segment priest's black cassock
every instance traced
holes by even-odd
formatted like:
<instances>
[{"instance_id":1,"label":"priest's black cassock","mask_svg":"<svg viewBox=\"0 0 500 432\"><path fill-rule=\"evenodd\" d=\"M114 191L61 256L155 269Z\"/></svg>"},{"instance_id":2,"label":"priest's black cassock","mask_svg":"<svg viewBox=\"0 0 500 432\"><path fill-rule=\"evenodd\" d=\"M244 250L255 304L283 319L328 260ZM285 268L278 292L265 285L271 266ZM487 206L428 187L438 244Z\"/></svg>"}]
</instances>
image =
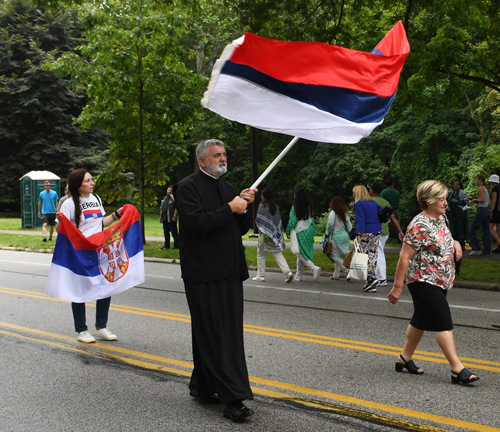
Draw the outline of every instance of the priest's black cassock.
<instances>
[{"instance_id":1,"label":"priest's black cassock","mask_svg":"<svg viewBox=\"0 0 500 432\"><path fill-rule=\"evenodd\" d=\"M246 233L252 224L252 211L242 215L233 214L228 203L238 195L233 186L221 178L216 179L200 170L181 181L173 190L179 215L179 241L182 277L184 281L191 317L194 368L189 386L192 395L204 398L216 393L222 402L249 399L254 399L250 387L245 357L243 335L243 281L249 277L241 236Z\"/></svg>"}]
</instances>

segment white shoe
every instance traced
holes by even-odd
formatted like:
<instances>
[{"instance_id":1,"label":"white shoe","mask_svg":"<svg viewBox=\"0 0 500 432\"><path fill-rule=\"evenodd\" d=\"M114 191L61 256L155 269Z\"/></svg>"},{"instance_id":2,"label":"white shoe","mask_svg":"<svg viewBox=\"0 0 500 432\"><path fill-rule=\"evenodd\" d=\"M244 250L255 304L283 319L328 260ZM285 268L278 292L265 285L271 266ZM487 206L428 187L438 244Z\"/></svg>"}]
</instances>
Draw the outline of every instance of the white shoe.
<instances>
[{"instance_id":1,"label":"white shoe","mask_svg":"<svg viewBox=\"0 0 500 432\"><path fill-rule=\"evenodd\" d=\"M316 266L313 270L312 275L313 273L313 279L314 281L318 281L319 277L320 277L321 269L319 266Z\"/></svg>"},{"instance_id":2,"label":"white shoe","mask_svg":"<svg viewBox=\"0 0 500 432\"><path fill-rule=\"evenodd\" d=\"M302 280L302 275L300 275L296 274L294 278L296 280L294 281L301 282Z\"/></svg>"},{"instance_id":3,"label":"white shoe","mask_svg":"<svg viewBox=\"0 0 500 432\"><path fill-rule=\"evenodd\" d=\"M388 285L387 280L388 279L383 279L385 280L379 280L379 282L378 286L383 287Z\"/></svg>"},{"instance_id":4,"label":"white shoe","mask_svg":"<svg viewBox=\"0 0 500 432\"><path fill-rule=\"evenodd\" d=\"M260 276L255 276L257 277L252 278L253 281L264 282L265 280L265 278Z\"/></svg>"},{"instance_id":5,"label":"white shoe","mask_svg":"<svg viewBox=\"0 0 500 432\"><path fill-rule=\"evenodd\" d=\"M96 331L94 335L99 338L110 341L116 340L119 338L114 334L107 328L103 328Z\"/></svg>"},{"instance_id":6,"label":"white shoe","mask_svg":"<svg viewBox=\"0 0 500 432\"><path fill-rule=\"evenodd\" d=\"M84 343L91 343L96 342L95 338L91 335L89 331L81 331L83 332L79 332L77 336L77 341Z\"/></svg>"},{"instance_id":7,"label":"white shoe","mask_svg":"<svg viewBox=\"0 0 500 432\"><path fill-rule=\"evenodd\" d=\"M481 251L476 251L474 250L470 252L469 255L470 256L479 256L481 255Z\"/></svg>"},{"instance_id":8,"label":"white shoe","mask_svg":"<svg viewBox=\"0 0 500 432\"><path fill-rule=\"evenodd\" d=\"M293 273L291 272L289 272L286 276L285 282L287 283L291 283L293 279Z\"/></svg>"}]
</instances>

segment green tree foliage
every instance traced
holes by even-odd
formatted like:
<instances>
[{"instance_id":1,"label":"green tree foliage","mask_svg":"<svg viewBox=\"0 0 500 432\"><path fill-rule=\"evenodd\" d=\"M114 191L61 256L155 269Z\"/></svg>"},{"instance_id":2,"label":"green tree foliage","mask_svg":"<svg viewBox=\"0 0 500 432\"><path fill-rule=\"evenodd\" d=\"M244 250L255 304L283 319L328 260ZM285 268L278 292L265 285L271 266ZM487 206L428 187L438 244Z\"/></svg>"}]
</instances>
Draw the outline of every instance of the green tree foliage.
<instances>
[{"instance_id":1,"label":"green tree foliage","mask_svg":"<svg viewBox=\"0 0 500 432\"><path fill-rule=\"evenodd\" d=\"M84 132L72 123L73 117L78 115L85 102L84 95L69 90L66 81L43 69L48 50L60 53L70 50L78 43L82 31L76 14L70 10L62 10L57 13L36 8L26 1L17 0L4 3L0 8L0 200L5 205L19 202L19 178L30 170L49 170L64 178L76 166L85 166L91 169L102 169L105 164L103 154L106 144L104 133L95 129Z\"/></svg>"},{"instance_id":2,"label":"green tree foliage","mask_svg":"<svg viewBox=\"0 0 500 432\"><path fill-rule=\"evenodd\" d=\"M97 179L103 197L113 201L127 198L141 201L141 222L143 222L145 204L157 203L152 187L167 182L165 167L171 169L186 157L185 135L195 122L203 82L196 73L185 65L194 55L187 46L180 43L188 34L186 13L173 2L158 2L151 0L134 0L130 1L87 2L81 9L81 16L87 29L84 34L85 42L72 53L66 53L54 62L53 69L57 72L70 75L74 87L86 91L89 101L77 121L85 127L101 127L110 134L109 166Z\"/></svg>"}]
</instances>

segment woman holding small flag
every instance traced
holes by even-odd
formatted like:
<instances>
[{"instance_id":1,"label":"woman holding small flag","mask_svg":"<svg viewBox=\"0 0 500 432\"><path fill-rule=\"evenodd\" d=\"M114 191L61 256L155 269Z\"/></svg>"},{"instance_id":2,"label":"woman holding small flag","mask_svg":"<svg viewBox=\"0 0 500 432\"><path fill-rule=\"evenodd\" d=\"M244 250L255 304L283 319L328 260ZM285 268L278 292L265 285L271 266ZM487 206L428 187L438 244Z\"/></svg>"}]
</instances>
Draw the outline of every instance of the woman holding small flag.
<instances>
[{"instance_id":1,"label":"woman holding small flag","mask_svg":"<svg viewBox=\"0 0 500 432\"><path fill-rule=\"evenodd\" d=\"M295 278L296 281L302 281L302 276L305 265L312 270L314 282L319 279L321 268L314 264L314 237L317 233L314 218L313 210L305 190L297 187L294 194L294 204L291 208L289 222L286 231L291 240L291 250L297 257L297 270Z\"/></svg>"},{"instance_id":2,"label":"woman holding small flag","mask_svg":"<svg viewBox=\"0 0 500 432\"><path fill-rule=\"evenodd\" d=\"M121 217L122 207L110 215L106 216L101 199L96 195L92 193L95 185L92 179L92 175L84 168L80 168L71 172L68 178L68 188L71 195L63 204L60 210L83 235L87 237L102 231L104 227L108 226ZM108 316L111 297L96 300L96 329L95 336L109 341L117 339L117 336L110 331L107 327ZM78 334L77 338L78 342L89 343L95 342L95 337L89 332L86 324L85 303L72 302L72 307L75 329Z\"/></svg>"}]
</instances>

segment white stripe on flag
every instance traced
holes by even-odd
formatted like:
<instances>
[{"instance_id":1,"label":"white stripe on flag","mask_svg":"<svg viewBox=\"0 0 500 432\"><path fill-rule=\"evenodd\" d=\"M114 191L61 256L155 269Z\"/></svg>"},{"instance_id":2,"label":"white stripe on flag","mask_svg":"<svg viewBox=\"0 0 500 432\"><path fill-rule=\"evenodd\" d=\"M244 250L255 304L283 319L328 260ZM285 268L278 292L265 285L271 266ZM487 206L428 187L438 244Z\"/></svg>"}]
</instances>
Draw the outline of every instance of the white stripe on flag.
<instances>
[{"instance_id":1,"label":"white stripe on flag","mask_svg":"<svg viewBox=\"0 0 500 432\"><path fill-rule=\"evenodd\" d=\"M355 123L296 100L270 91L240 78L221 74L218 78L217 87L212 89L207 102L209 109L228 119L269 131L295 136L313 141L346 144L354 144L366 137L378 126L384 122L374 123ZM274 125L280 125L279 129ZM299 129L297 125L303 125Z\"/></svg>"},{"instance_id":2,"label":"white stripe on flag","mask_svg":"<svg viewBox=\"0 0 500 432\"><path fill-rule=\"evenodd\" d=\"M53 263L50 269L49 277L47 287L47 294L60 299L80 303L106 298L123 292L130 288L138 285L144 282L145 278L144 263L144 253L141 251L129 259L129 267L127 273L115 282L109 282L101 275L89 277L78 275L67 268Z\"/></svg>"}]
</instances>

